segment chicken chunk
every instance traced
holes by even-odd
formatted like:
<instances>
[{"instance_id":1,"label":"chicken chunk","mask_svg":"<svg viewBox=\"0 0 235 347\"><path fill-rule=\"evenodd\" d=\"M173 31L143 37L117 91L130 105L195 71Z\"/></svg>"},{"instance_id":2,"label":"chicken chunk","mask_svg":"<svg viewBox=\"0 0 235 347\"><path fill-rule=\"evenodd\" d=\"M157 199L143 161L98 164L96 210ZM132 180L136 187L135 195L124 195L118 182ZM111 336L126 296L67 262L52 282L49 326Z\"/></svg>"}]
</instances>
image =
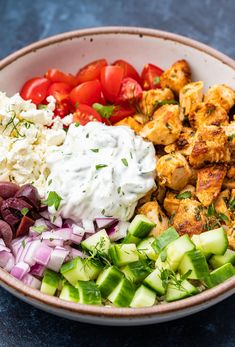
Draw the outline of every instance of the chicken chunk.
<instances>
[{"instance_id":1,"label":"chicken chunk","mask_svg":"<svg viewBox=\"0 0 235 347\"><path fill-rule=\"evenodd\" d=\"M207 103L203 102L193 106L191 110L188 117L190 124L193 129L196 129L204 125L217 125L215 126L227 125L229 120L227 113L224 108L219 105L215 105L211 103Z\"/></svg>"},{"instance_id":2,"label":"chicken chunk","mask_svg":"<svg viewBox=\"0 0 235 347\"><path fill-rule=\"evenodd\" d=\"M179 93L181 88L182 88L187 84L191 82L191 71L188 63L184 60L180 60L175 63L168 69L164 71L160 78L160 84L162 88L170 88L177 96Z\"/></svg>"},{"instance_id":3,"label":"chicken chunk","mask_svg":"<svg viewBox=\"0 0 235 347\"><path fill-rule=\"evenodd\" d=\"M217 213L222 213L228 217L229 220L230 218L230 212L227 206L226 201L228 201L230 196L230 193L228 189L226 189L220 193L215 201L214 206Z\"/></svg>"},{"instance_id":4,"label":"chicken chunk","mask_svg":"<svg viewBox=\"0 0 235 347\"><path fill-rule=\"evenodd\" d=\"M182 124L180 120L180 111L178 105L165 105L156 110L153 116L153 120L147 123L143 128L140 134L142 137L146 138L152 142L157 145L167 145L173 143L179 136L182 128Z\"/></svg>"},{"instance_id":5,"label":"chicken chunk","mask_svg":"<svg viewBox=\"0 0 235 347\"><path fill-rule=\"evenodd\" d=\"M116 123L115 122L115 126L128 126L134 131L135 131L136 134L139 134L143 127L140 123L139 123L132 117L127 117L122 120Z\"/></svg>"},{"instance_id":6,"label":"chicken chunk","mask_svg":"<svg viewBox=\"0 0 235 347\"><path fill-rule=\"evenodd\" d=\"M166 153L171 153L176 151L186 156L188 156L191 154L193 145L194 143L194 139L195 133L192 129L187 127L183 127L182 131L178 138L173 144L167 145L164 149Z\"/></svg>"},{"instance_id":7,"label":"chicken chunk","mask_svg":"<svg viewBox=\"0 0 235 347\"><path fill-rule=\"evenodd\" d=\"M201 208L202 206L198 201L189 199L183 199L185 200L181 200L177 211L174 217L173 221L173 225L180 235L187 234L191 235L195 234L199 234L203 232L204 230L204 226L206 222L206 218Z\"/></svg>"},{"instance_id":8,"label":"chicken chunk","mask_svg":"<svg viewBox=\"0 0 235 347\"><path fill-rule=\"evenodd\" d=\"M186 193L185 197L189 192L191 195L191 197L194 197L195 191L195 187L191 185L187 185L184 189L177 194L170 191L168 191L165 197L163 205L166 212L169 217L176 213L179 206L180 202L183 198L184 194Z\"/></svg>"},{"instance_id":9,"label":"chicken chunk","mask_svg":"<svg viewBox=\"0 0 235 347\"><path fill-rule=\"evenodd\" d=\"M226 174L226 167L222 165L213 165L215 166L206 167L199 170L198 169L198 174L196 190L196 195L199 200L204 206L208 207L214 200L218 195L220 192L224 178Z\"/></svg>"},{"instance_id":10,"label":"chicken chunk","mask_svg":"<svg viewBox=\"0 0 235 347\"><path fill-rule=\"evenodd\" d=\"M198 168L202 166L206 163L210 163L227 162L230 160L230 153L228 145L227 137L224 131L221 127L213 126L204 126L199 128L195 136L195 142L191 153L189 157L189 161L191 165Z\"/></svg>"},{"instance_id":11,"label":"chicken chunk","mask_svg":"<svg viewBox=\"0 0 235 347\"><path fill-rule=\"evenodd\" d=\"M229 247L233 249L234 251L235 249L235 226L233 223L233 225L227 232L229 244Z\"/></svg>"},{"instance_id":12,"label":"chicken chunk","mask_svg":"<svg viewBox=\"0 0 235 347\"><path fill-rule=\"evenodd\" d=\"M179 153L174 153L172 154L168 154L161 157L157 162L156 168L159 179L161 185L164 185L174 190L181 190L187 185L189 180L191 176L191 171L187 161L184 156Z\"/></svg>"},{"instance_id":13,"label":"chicken chunk","mask_svg":"<svg viewBox=\"0 0 235 347\"><path fill-rule=\"evenodd\" d=\"M234 106L235 102L235 94L234 90L233 90L225 84L221 84L221 85L218 84L213 86L209 89L205 95L205 100L203 101L208 102L214 104L219 105L224 108L226 112L230 112L228 111Z\"/></svg>"},{"instance_id":14,"label":"chicken chunk","mask_svg":"<svg viewBox=\"0 0 235 347\"><path fill-rule=\"evenodd\" d=\"M232 122L225 126L223 126L223 128L228 139L229 146L231 153L235 154L235 121Z\"/></svg>"},{"instance_id":15,"label":"chicken chunk","mask_svg":"<svg viewBox=\"0 0 235 347\"><path fill-rule=\"evenodd\" d=\"M168 88L164 88L166 89L152 89L147 91L143 91L142 97L140 103L140 108L143 114L149 116L151 116L159 103L165 101L173 100L174 99L174 95L172 91Z\"/></svg>"},{"instance_id":16,"label":"chicken chunk","mask_svg":"<svg viewBox=\"0 0 235 347\"><path fill-rule=\"evenodd\" d=\"M204 85L202 81L197 81L199 82L193 82L185 85L180 91L179 98L180 102L180 106L183 110L184 115L188 115L194 106L194 105L199 103L202 102L203 96L203 89Z\"/></svg>"},{"instance_id":17,"label":"chicken chunk","mask_svg":"<svg viewBox=\"0 0 235 347\"><path fill-rule=\"evenodd\" d=\"M156 224L156 227L151 231L151 235L157 236L161 234L168 228L169 224L169 223L168 219L164 213L161 209L157 201L152 201L146 203L137 210L138 213L144 215Z\"/></svg>"}]
</instances>

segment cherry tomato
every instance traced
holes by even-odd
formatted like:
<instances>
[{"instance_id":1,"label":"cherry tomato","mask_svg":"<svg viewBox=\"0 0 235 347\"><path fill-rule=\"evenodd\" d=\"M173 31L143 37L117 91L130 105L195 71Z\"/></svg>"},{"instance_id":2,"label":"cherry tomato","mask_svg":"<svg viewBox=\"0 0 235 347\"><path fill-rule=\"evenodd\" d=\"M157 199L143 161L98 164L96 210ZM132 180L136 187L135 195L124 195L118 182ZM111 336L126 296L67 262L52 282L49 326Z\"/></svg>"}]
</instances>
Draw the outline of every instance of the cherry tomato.
<instances>
[{"instance_id":1,"label":"cherry tomato","mask_svg":"<svg viewBox=\"0 0 235 347\"><path fill-rule=\"evenodd\" d=\"M116 100L116 103L128 102L132 102L139 99L141 97L142 93L142 89L138 82L135 80L129 77L127 77L122 80L120 91Z\"/></svg>"},{"instance_id":2,"label":"cherry tomato","mask_svg":"<svg viewBox=\"0 0 235 347\"><path fill-rule=\"evenodd\" d=\"M119 66L123 68L124 70L124 78L126 77L130 77L134 79L139 83L141 83L141 79L138 73L134 67L126 61L121 59L116 61L111 65L118 66Z\"/></svg>"},{"instance_id":3,"label":"cherry tomato","mask_svg":"<svg viewBox=\"0 0 235 347\"><path fill-rule=\"evenodd\" d=\"M121 82L123 78L124 72L123 68L119 66L106 66L101 69L101 83L104 96L108 101L113 102L114 102L119 92L121 86Z\"/></svg>"},{"instance_id":4,"label":"cherry tomato","mask_svg":"<svg viewBox=\"0 0 235 347\"><path fill-rule=\"evenodd\" d=\"M101 85L98 79L93 81L84 82L73 89L70 93L70 98L72 102L75 106L76 103L86 104L90 106L94 103L100 103L102 100L102 92Z\"/></svg>"},{"instance_id":5,"label":"cherry tomato","mask_svg":"<svg viewBox=\"0 0 235 347\"><path fill-rule=\"evenodd\" d=\"M66 83L74 87L78 84L77 78L71 74L67 74L57 69L53 69L55 68L51 69L50 69L46 72L45 77L51 81L52 82L61 82Z\"/></svg>"},{"instance_id":6,"label":"cherry tomato","mask_svg":"<svg viewBox=\"0 0 235 347\"><path fill-rule=\"evenodd\" d=\"M112 124L114 124L118 122L127 117L134 115L136 113L134 108L130 106L122 106L116 105L114 111L112 115L109 119L109 122Z\"/></svg>"},{"instance_id":7,"label":"cherry tomato","mask_svg":"<svg viewBox=\"0 0 235 347\"><path fill-rule=\"evenodd\" d=\"M77 108L73 115L73 122L77 123L77 122L81 125L86 125L88 122L95 121L101 122L102 121L101 117L98 112L96 112L93 108L89 106L84 104L80 104Z\"/></svg>"},{"instance_id":8,"label":"cherry tomato","mask_svg":"<svg viewBox=\"0 0 235 347\"><path fill-rule=\"evenodd\" d=\"M158 78L162 75L163 71L162 69L152 64L146 64L143 69L141 74L142 86L144 90L154 89L156 88L160 88L160 83L159 85L160 79Z\"/></svg>"},{"instance_id":9,"label":"cherry tomato","mask_svg":"<svg viewBox=\"0 0 235 347\"><path fill-rule=\"evenodd\" d=\"M107 59L101 59L92 62L88 64L79 70L76 76L79 84L82 83L100 78L101 69L105 66L109 65L108 64L106 60Z\"/></svg>"},{"instance_id":10,"label":"cherry tomato","mask_svg":"<svg viewBox=\"0 0 235 347\"><path fill-rule=\"evenodd\" d=\"M72 86L66 83L60 82L56 82L52 84L51 85L48 89L47 94L48 96L51 95L57 100L60 101L66 97L68 96L72 89Z\"/></svg>"},{"instance_id":11,"label":"cherry tomato","mask_svg":"<svg viewBox=\"0 0 235 347\"><path fill-rule=\"evenodd\" d=\"M51 83L47 78L41 77L36 77L27 81L23 86L20 93L21 97L25 100L32 100L32 102L36 104L40 104L46 97L47 93L47 91Z\"/></svg>"}]
</instances>

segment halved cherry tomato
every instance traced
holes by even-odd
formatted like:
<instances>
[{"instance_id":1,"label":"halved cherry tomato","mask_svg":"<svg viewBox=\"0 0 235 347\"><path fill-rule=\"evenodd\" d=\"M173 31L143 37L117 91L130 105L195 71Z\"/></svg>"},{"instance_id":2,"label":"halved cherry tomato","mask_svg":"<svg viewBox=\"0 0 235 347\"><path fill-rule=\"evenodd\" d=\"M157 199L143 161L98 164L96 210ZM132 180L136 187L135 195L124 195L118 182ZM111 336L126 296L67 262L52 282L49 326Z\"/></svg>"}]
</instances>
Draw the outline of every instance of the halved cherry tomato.
<instances>
[{"instance_id":1,"label":"halved cherry tomato","mask_svg":"<svg viewBox=\"0 0 235 347\"><path fill-rule=\"evenodd\" d=\"M50 69L46 72L45 77L48 79L52 82L61 82L66 83L74 87L78 84L77 78L71 74L69 74L65 73L60 70L56 69Z\"/></svg>"},{"instance_id":2,"label":"halved cherry tomato","mask_svg":"<svg viewBox=\"0 0 235 347\"><path fill-rule=\"evenodd\" d=\"M105 66L109 65L108 64L106 59L101 59L92 62L86 65L78 71L77 75L76 76L79 84L85 82L93 80L101 78L100 77L101 69Z\"/></svg>"},{"instance_id":3,"label":"halved cherry tomato","mask_svg":"<svg viewBox=\"0 0 235 347\"><path fill-rule=\"evenodd\" d=\"M112 115L109 119L109 122L112 124L114 124L118 122L127 117L134 115L136 113L134 107L128 106L122 106L116 105L114 111Z\"/></svg>"},{"instance_id":4,"label":"halved cherry tomato","mask_svg":"<svg viewBox=\"0 0 235 347\"><path fill-rule=\"evenodd\" d=\"M117 103L128 102L132 102L140 99L140 98L142 94L142 89L138 82L135 80L129 77L127 77L122 80L120 91L117 97L116 102Z\"/></svg>"},{"instance_id":5,"label":"halved cherry tomato","mask_svg":"<svg viewBox=\"0 0 235 347\"><path fill-rule=\"evenodd\" d=\"M101 83L104 96L108 101L113 102L114 102L119 92L121 86L121 82L123 78L124 72L123 68L119 66L106 66L101 69Z\"/></svg>"},{"instance_id":6,"label":"halved cherry tomato","mask_svg":"<svg viewBox=\"0 0 235 347\"><path fill-rule=\"evenodd\" d=\"M70 98L72 102L75 106L76 103L86 104L90 106L94 103L100 103L102 100L102 92L101 85L99 80L96 80L92 81L84 82L73 89L70 93Z\"/></svg>"},{"instance_id":7,"label":"halved cherry tomato","mask_svg":"<svg viewBox=\"0 0 235 347\"><path fill-rule=\"evenodd\" d=\"M48 88L47 95L53 95L56 100L60 101L69 95L69 94L73 88L72 87L72 86L66 83L60 82L54 82L56 83L52 83L50 87Z\"/></svg>"},{"instance_id":8,"label":"halved cherry tomato","mask_svg":"<svg viewBox=\"0 0 235 347\"><path fill-rule=\"evenodd\" d=\"M89 122L96 121L100 122L102 121L101 117L98 112L96 112L93 108L89 106L84 104L80 104L76 109L76 110L73 115L73 122L78 123L81 125L85 125Z\"/></svg>"},{"instance_id":9,"label":"halved cherry tomato","mask_svg":"<svg viewBox=\"0 0 235 347\"><path fill-rule=\"evenodd\" d=\"M142 86L144 90L146 90L158 88L160 87L160 83L159 85L160 79L158 78L162 75L163 71L162 69L152 64L146 64L143 69L141 74Z\"/></svg>"},{"instance_id":10,"label":"halved cherry tomato","mask_svg":"<svg viewBox=\"0 0 235 347\"><path fill-rule=\"evenodd\" d=\"M139 83L141 83L141 79L138 73L134 67L129 63L126 61L121 59L116 61L111 65L118 66L122 67L124 71L124 75L123 78L128 77L130 77L134 79Z\"/></svg>"},{"instance_id":11,"label":"halved cherry tomato","mask_svg":"<svg viewBox=\"0 0 235 347\"><path fill-rule=\"evenodd\" d=\"M20 93L21 97L25 100L29 100L31 99L33 103L38 104L39 104L46 98L47 92L48 89L51 83L47 78L41 77L36 77L27 81L23 86Z\"/></svg>"}]
</instances>

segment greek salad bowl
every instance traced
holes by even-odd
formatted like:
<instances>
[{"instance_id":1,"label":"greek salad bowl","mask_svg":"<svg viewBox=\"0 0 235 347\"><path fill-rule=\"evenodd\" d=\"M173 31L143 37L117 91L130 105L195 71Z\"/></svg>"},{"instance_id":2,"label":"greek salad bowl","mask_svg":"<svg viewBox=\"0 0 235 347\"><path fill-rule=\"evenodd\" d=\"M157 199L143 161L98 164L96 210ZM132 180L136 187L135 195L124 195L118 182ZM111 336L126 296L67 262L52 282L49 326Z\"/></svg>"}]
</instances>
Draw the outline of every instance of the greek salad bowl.
<instances>
[{"instance_id":1,"label":"greek salad bowl","mask_svg":"<svg viewBox=\"0 0 235 347\"><path fill-rule=\"evenodd\" d=\"M72 320L101 325L144 325L172 320L198 312L220 302L235 293L235 211L235 166L234 162L235 144L235 62L223 54L203 44L182 36L152 29L129 27L105 27L68 32L37 42L14 53L0 61L0 212L0 286L18 298L40 309Z\"/></svg>"}]
</instances>

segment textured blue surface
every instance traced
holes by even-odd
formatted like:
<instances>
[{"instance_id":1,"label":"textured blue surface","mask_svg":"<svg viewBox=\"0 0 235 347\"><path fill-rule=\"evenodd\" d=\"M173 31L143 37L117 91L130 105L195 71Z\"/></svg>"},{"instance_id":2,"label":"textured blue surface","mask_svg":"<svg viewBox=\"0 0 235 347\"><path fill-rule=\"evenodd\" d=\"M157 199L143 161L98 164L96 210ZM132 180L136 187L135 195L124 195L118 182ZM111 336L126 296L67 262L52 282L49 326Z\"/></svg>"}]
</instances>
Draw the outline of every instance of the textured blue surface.
<instances>
[{"instance_id":1,"label":"textured blue surface","mask_svg":"<svg viewBox=\"0 0 235 347\"><path fill-rule=\"evenodd\" d=\"M234 43L235 23L234 17L235 7L235 0L211 0L201 1L161 0L157 1L149 0L95 0L91 1L71 0L64 1L60 0L54 1L43 0L39 1L0 0L0 58L34 41L58 33L79 28L109 25L127 25L151 27L174 32L188 36L208 44L235 58L235 47ZM148 327L126 328L101 327L81 324L52 316L23 303L0 288L0 346L33 347L56 346L87 346L117 347L142 346L195 347L202 346L235 347L235 333L234 316L235 296L230 298L208 310L186 318L171 322Z\"/></svg>"}]
</instances>

